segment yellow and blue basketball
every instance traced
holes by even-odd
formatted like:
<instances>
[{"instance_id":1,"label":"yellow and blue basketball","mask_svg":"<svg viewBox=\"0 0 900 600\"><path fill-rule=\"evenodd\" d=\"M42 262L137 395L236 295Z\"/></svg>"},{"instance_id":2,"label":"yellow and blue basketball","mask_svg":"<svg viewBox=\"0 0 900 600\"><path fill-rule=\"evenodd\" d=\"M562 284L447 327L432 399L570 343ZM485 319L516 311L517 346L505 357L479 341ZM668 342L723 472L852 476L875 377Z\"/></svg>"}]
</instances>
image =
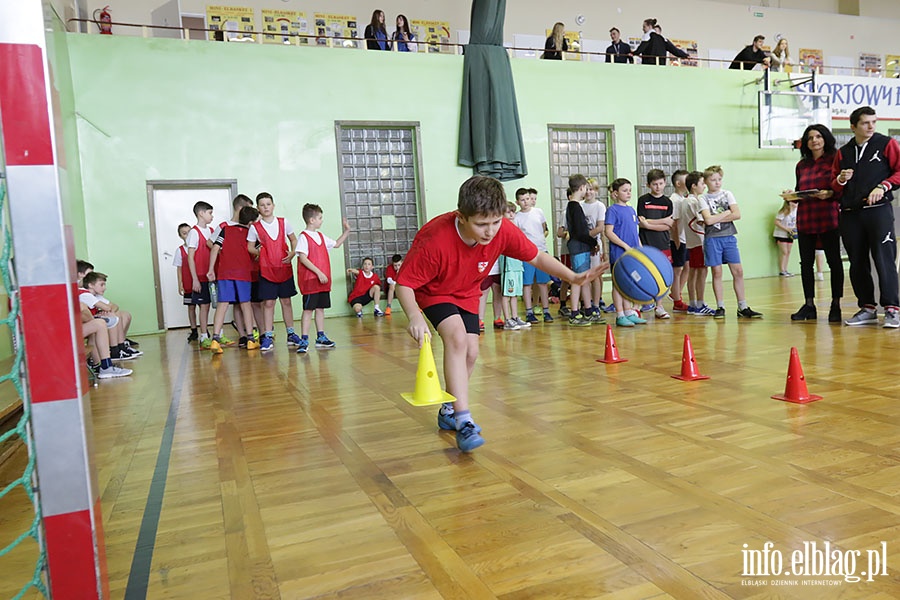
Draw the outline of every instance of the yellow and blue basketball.
<instances>
[{"instance_id":1,"label":"yellow and blue basketball","mask_svg":"<svg viewBox=\"0 0 900 600\"><path fill-rule=\"evenodd\" d=\"M656 248L647 246L642 248L632 248L627 251L617 260L612 269L612 279L615 289L624 297L636 303L646 303L657 302L668 292L673 280L673 268L667 256Z\"/></svg>"}]
</instances>

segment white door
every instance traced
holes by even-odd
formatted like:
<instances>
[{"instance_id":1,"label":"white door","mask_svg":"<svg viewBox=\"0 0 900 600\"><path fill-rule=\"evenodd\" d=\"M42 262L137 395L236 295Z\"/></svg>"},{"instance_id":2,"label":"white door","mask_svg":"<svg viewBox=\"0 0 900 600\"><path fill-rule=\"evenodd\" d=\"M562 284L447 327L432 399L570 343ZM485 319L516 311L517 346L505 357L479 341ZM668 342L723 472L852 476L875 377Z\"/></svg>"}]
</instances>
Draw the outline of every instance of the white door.
<instances>
[{"instance_id":1,"label":"white door","mask_svg":"<svg viewBox=\"0 0 900 600\"><path fill-rule=\"evenodd\" d=\"M170 184L163 182L154 182L149 184L154 223L154 250L157 261L157 304L162 313L161 328L166 329L189 326L188 314L178 290L176 268L173 264L174 257L182 243L177 231L179 224L186 223L192 226L197 222L192 210L195 203L202 200L212 205L214 210L213 228L223 221L229 220L232 214L231 205L234 189L230 183L208 187L202 187L188 183ZM231 322L231 308L225 320ZM214 311L210 311L209 321L212 322Z\"/></svg>"}]
</instances>

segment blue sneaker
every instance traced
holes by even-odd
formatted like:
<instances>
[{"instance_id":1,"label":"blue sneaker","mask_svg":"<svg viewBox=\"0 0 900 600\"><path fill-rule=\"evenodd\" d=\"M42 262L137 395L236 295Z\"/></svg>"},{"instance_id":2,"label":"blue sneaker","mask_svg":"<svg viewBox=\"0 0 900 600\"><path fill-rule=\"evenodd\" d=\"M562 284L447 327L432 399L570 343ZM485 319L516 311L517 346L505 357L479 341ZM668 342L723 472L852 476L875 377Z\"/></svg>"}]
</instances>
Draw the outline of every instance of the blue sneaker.
<instances>
[{"instance_id":1,"label":"blue sneaker","mask_svg":"<svg viewBox=\"0 0 900 600\"><path fill-rule=\"evenodd\" d=\"M336 344L328 338L324 334L317 337L315 344L316 348L334 348Z\"/></svg>"},{"instance_id":2,"label":"blue sneaker","mask_svg":"<svg viewBox=\"0 0 900 600\"><path fill-rule=\"evenodd\" d=\"M626 315L626 319L630 320L632 323L637 324L646 324L647 320L643 319L635 314L631 315Z\"/></svg>"},{"instance_id":3,"label":"blue sneaker","mask_svg":"<svg viewBox=\"0 0 900 600\"><path fill-rule=\"evenodd\" d=\"M297 353L301 353L304 354L308 352L309 344L308 339L300 339L297 349Z\"/></svg>"},{"instance_id":4,"label":"blue sneaker","mask_svg":"<svg viewBox=\"0 0 900 600\"><path fill-rule=\"evenodd\" d=\"M272 337L267 336L263 336L261 343L261 347L260 348L261 352L265 352L273 350L274 346Z\"/></svg>"},{"instance_id":5,"label":"blue sneaker","mask_svg":"<svg viewBox=\"0 0 900 600\"><path fill-rule=\"evenodd\" d=\"M301 338L296 333L292 333L287 336L287 347L294 347L300 345Z\"/></svg>"},{"instance_id":6,"label":"blue sneaker","mask_svg":"<svg viewBox=\"0 0 900 600\"><path fill-rule=\"evenodd\" d=\"M636 325L626 316L616 317L616 325L620 327L633 327Z\"/></svg>"},{"instance_id":7,"label":"blue sneaker","mask_svg":"<svg viewBox=\"0 0 900 600\"><path fill-rule=\"evenodd\" d=\"M456 425L455 414L445 415L439 411L437 420L439 429L444 430L449 430L456 431ZM480 433L482 430L480 426L474 423L476 433Z\"/></svg>"},{"instance_id":8,"label":"blue sneaker","mask_svg":"<svg viewBox=\"0 0 900 600\"><path fill-rule=\"evenodd\" d=\"M539 322L539 321L533 312L527 312L526 315L525 321L528 323L534 324Z\"/></svg>"},{"instance_id":9,"label":"blue sneaker","mask_svg":"<svg viewBox=\"0 0 900 600\"><path fill-rule=\"evenodd\" d=\"M485 444L485 441L476 430L474 422L467 422L461 429L457 431L456 436L457 445L460 450L464 452L469 452Z\"/></svg>"},{"instance_id":10,"label":"blue sneaker","mask_svg":"<svg viewBox=\"0 0 900 600\"><path fill-rule=\"evenodd\" d=\"M614 304L609 304L602 308L603 312L611 313L615 313L616 309Z\"/></svg>"}]
</instances>

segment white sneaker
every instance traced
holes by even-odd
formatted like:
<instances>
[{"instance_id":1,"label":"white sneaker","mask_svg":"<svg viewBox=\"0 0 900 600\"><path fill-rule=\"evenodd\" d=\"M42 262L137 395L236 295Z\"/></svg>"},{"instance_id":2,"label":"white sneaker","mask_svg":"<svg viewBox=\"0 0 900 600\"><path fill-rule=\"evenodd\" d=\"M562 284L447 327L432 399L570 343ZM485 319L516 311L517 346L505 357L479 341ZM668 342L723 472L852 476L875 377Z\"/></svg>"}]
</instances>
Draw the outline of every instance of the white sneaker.
<instances>
[{"instance_id":1,"label":"white sneaker","mask_svg":"<svg viewBox=\"0 0 900 600\"><path fill-rule=\"evenodd\" d=\"M511 320L514 320L517 325L521 328L529 328L531 327L531 323L525 321L518 317L516 317Z\"/></svg>"},{"instance_id":2,"label":"white sneaker","mask_svg":"<svg viewBox=\"0 0 900 600\"><path fill-rule=\"evenodd\" d=\"M105 369L101 368L97 376L100 379L108 379L112 378L125 377L130 375L134 372L130 369L121 368L116 366L112 366Z\"/></svg>"},{"instance_id":3,"label":"white sneaker","mask_svg":"<svg viewBox=\"0 0 900 600\"><path fill-rule=\"evenodd\" d=\"M656 318L661 319L669 319L670 317L669 313L660 305L657 305L655 309L655 314Z\"/></svg>"},{"instance_id":4,"label":"white sneaker","mask_svg":"<svg viewBox=\"0 0 900 600\"><path fill-rule=\"evenodd\" d=\"M817 272L815 276L815 279L818 281L823 281L824 279L824 273L822 272Z\"/></svg>"},{"instance_id":5,"label":"white sneaker","mask_svg":"<svg viewBox=\"0 0 900 600\"><path fill-rule=\"evenodd\" d=\"M511 318L504 322L503 329L506 330L518 330L521 328L518 324L514 319Z\"/></svg>"}]
</instances>

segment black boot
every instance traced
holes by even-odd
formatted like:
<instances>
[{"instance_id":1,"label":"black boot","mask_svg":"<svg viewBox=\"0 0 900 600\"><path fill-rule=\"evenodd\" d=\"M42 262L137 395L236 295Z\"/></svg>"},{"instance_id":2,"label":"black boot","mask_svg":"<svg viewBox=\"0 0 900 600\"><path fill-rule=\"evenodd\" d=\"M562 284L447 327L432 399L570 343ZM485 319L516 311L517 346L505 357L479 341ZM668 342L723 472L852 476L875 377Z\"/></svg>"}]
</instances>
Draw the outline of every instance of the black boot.
<instances>
[{"instance_id":1,"label":"black boot","mask_svg":"<svg viewBox=\"0 0 900 600\"><path fill-rule=\"evenodd\" d=\"M829 323L842 323L841 309L839 303L832 303L831 307L829 311L828 320Z\"/></svg>"},{"instance_id":2,"label":"black boot","mask_svg":"<svg viewBox=\"0 0 900 600\"><path fill-rule=\"evenodd\" d=\"M797 312L791 315L791 320L795 321L812 320L817 320L817 311L815 305L804 304Z\"/></svg>"}]
</instances>

